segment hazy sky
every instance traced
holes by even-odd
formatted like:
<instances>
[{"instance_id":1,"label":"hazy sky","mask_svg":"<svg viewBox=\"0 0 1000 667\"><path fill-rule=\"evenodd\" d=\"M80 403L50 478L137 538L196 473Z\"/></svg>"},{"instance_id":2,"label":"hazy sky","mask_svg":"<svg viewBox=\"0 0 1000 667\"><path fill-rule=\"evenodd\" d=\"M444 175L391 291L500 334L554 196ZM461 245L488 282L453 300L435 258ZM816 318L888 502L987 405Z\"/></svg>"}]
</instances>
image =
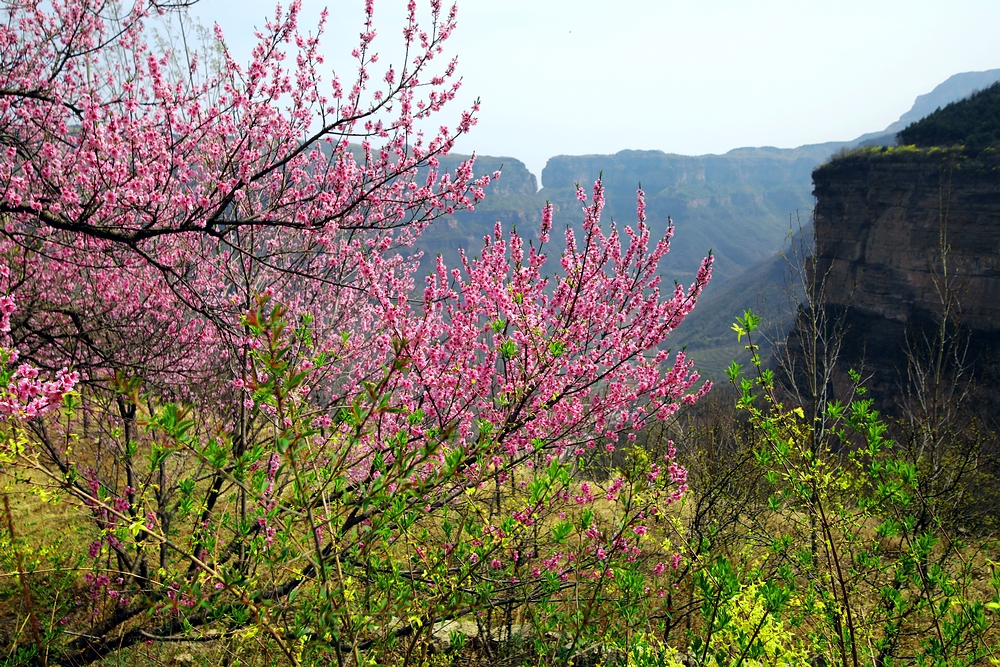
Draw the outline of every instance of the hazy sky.
<instances>
[{"instance_id":1,"label":"hazy sky","mask_svg":"<svg viewBox=\"0 0 1000 667\"><path fill-rule=\"evenodd\" d=\"M954 73L1000 68L1000 3L996 0L842 0L821 2L794 0L460 0L458 29L446 49L459 57L459 71L464 80L459 100L466 105L478 96L482 103L479 126L459 146L460 151L517 157L539 176L547 158L560 154L610 153L625 149L654 149L683 154L721 153L736 147L770 145L780 147L847 139L884 128L909 109L917 95L926 93ZM322 6L328 6L331 17L324 43L328 64L346 73L361 24L363 0L304 0L303 29L314 24ZM206 25L219 22L233 51L247 58L254 28L275 6L271 0L203 0L191 10ZM399 41L405 0L376 0L377 49L391 62Z\"/></svg>"}]
</instances>

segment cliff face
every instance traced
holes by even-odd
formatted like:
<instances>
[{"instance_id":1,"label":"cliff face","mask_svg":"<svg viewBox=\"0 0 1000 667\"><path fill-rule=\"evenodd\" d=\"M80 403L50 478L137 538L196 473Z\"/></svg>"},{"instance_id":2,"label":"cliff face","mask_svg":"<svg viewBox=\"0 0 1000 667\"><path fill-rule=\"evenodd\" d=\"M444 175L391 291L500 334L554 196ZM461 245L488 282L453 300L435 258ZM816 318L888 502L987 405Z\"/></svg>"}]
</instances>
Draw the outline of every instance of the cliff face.
<instances>
[{"instance_id":1,"label":"cliff face","mask_svg":"<svg viewBox=\"0 0 1000 667\"><path fill-rule=\"evenodd\" d=\"M951 246L947 256L948 268L957 275L963 324L974 330L988 332L1000 330L1000 155L991 150L972 155L953 150L896 150L864 152L835 160L814 171L816 253L820 273L828 272L828 302L899 323L932 316L941 309L937 286L941 272L941 243Z\"/></svg>"},{"instance_id":2,"label":"cliff face","mask_svg":"<svg viewBox=\"0 0 1000 667\"><path fill-rule=\"evenodd\" d=\"M948 247L946 261L961 308L960 321L970 341L967 361L975 364L981 378L995 366L1000 338L1000 155L991 149L969 154L958 149L915 149L911 147L860 152L836 159L814 171L816 205L814 218L818 276L826 275L828 305L847 310L848 329L841 359L851 366L875 373L871 385L877 399L888 399L898 394L897 380L904 376L906 366L905 343L933 325L942 309L939 289L942 273L942 247Z\"/></svg>"}]
</instances>

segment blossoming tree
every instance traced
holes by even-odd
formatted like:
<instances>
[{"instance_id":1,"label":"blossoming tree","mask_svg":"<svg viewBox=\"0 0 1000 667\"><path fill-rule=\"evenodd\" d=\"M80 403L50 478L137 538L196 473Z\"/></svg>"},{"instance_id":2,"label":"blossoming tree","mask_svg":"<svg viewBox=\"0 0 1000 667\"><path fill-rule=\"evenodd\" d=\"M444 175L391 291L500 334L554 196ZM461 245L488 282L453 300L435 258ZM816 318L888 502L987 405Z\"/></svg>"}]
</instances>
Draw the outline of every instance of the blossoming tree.
<instances>
[{"instance_id":1,"label":"blossoming tree","mask_svg":"<svg viewBox=\"0 0 1000 667\"><path fill-rule=\"evenodd\" d=\"M404 251L435 218L475 206L496 174L475 176L473 159L445 174L437 162L475 122L475 105L429 138L418 127L454 102L456 60L441 61L457 15L432 0L424 26L412 0L402 32L403 61L383 67L375 50L374 10L369 0L352 80L322 79L319 35L299 33L297 1L266 24L246 67L234 62L217 28L212 67L187 50L157 54L143 36L150 21L177 8L141 0L127 10L95 0L9 0L0 34L0 193L3 311L14 349L56 380L40 387L47 409L30 411L17 389L33 368L6 374L3 466L36 492L53 490L80 506L85 589L52 601L51 624L17 646L30 659L82 665L137 645L185 639L277 651L294 664L333 656L341 665L375 655L405 663L419 660L448 622L470 619L480 626L517 614L539 650L569 659L602 635L643 630L676 560L656 525L686 488L683 467L634 450L621 468L593 467L653 419L664 419L705 392L684 355L661 348L711 277L708 257L692 285L661 294L658 267L670 240L650 238L640 189L634 228L602 224L603 188L579 189L583 227L565 230L558 268L545 272L554 211L546 206L536 239L497 229L478 254L449 269L439 259L418 290L418 260Z\"/></svg>"}]
</instances>

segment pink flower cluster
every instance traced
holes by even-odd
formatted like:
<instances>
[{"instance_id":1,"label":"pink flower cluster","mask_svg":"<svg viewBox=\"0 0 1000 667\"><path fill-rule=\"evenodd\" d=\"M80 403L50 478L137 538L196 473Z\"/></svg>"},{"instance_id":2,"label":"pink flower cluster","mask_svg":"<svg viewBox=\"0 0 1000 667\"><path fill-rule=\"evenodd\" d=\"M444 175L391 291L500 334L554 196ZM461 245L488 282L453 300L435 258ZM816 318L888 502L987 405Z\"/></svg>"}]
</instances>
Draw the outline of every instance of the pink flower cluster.
<instances>
[{"instance_id":1,"label":"pink flower cluster","mask_svg":"<svg viewBox=\"0 0 1000 667\"><path fill-rule=\"evenodd\" d=\"M5 419L28 420L46 413L59 406L64 396L73 389L79 380L79 374L65 369L58 371L53 381L43 381L38 378L38 370L27 364L21 364L11 377L5 390L0 389L0 418Z\"/></svg>"},{"instance_id":2,"label":"pink flower cluster","mask_svg":"<svg viewBox=\"0 0 1000 667\"><path fill-rule=\"evenodd\" d=\"M27 421L51 411L60 405L65 395L74 389L79 380L79 373L62 369L57 372L55 378L50 381L41 380L37 369L29 364L20 364L13 373L7 375L6 387L0 386L0 419L7 420ZM0 335L6 335L10 330L10 317L15 311L15 301L10 295L0 297ZM7 365L17 362L18 354L16 350L0 346L0 363Z\"/></svg>"}]
</instances>

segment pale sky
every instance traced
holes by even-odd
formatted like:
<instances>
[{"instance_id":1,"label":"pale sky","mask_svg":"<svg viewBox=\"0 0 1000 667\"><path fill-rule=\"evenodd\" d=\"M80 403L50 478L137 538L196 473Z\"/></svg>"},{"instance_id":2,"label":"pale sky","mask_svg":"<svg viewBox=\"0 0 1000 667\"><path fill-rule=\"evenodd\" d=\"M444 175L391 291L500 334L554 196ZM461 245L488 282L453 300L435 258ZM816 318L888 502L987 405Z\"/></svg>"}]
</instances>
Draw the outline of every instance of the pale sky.
<instances>
[{"instance_id":1,"label":"pale sky","mask_svg":"<svg viewBox=\"0 0 1000 667\"><path fill-rule=\"evenodd\" d=\"M459 151L519 158L539 177L548 157L561 154L613 153L623 149L654 149L683 154L723 153L735 147L768 145L782 147L849 139L886 127L912 106L914 100L955 73L1000 68L1000 3L996 0L843 0L820 2L795 0L459 0L457 33L447 42L447 54L457 54L463 83L458 102L465 107L478 96L482 104L479 125L458 146ZM191 11L207 26L219 22L233 51L246 61L255 25L260 27L275 5L271 0L202 0ZM364 0L304 0L303 29L313 25L323 5L332 15L324 41L328 64L346 73L361 24ZM375 0L377 42L383 63L397 57L405 0ZM455 107L441 122L454 124Z\"/></svg>"}]
</instances>

